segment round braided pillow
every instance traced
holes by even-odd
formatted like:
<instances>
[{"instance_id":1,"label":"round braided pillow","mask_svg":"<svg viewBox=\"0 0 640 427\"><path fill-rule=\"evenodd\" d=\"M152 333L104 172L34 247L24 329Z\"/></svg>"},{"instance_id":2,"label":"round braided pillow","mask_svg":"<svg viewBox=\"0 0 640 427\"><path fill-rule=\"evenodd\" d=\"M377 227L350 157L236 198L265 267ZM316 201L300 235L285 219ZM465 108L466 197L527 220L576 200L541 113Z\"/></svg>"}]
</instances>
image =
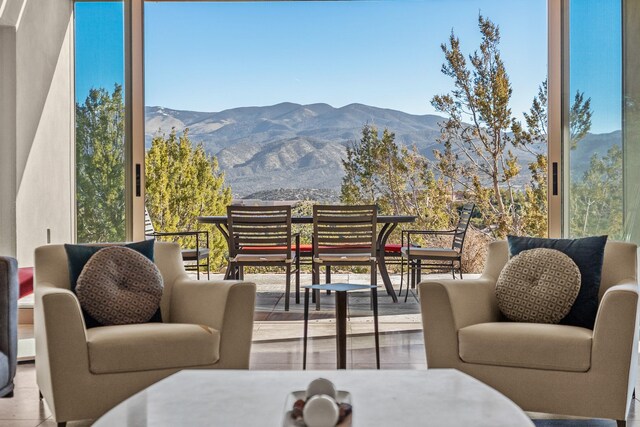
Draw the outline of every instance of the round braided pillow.
<instances>
[{"instance_id":1,"label":"round braided pillow","mask_svg":"<svg viewBox=\"0 0 640 427\"><path fill-rule=\"evenodd\" d=\"M77 281L76 292L79 301L82 308L103 325L116 325L142 323L149 321L159 308L163 290L163 279L156 265L145 256L134 250L120 246L111 246L100 250L93 255L86 264Z\"/></svg>"},{"instance_id":2,"label":"round braided pillow","mask_svg":"<svg viewBox=\"0 0 640 427\"><path fill-rule=\"evenodd\" d=\"M540 248L524 251L511 259L503 269L499 276L496 286L496 295L498 307L507 318L514 321L542 323L557 323L568 314L580 290L581 280L580 272L574 261L564 253L553 249Z\"/></svg>"}]
</instances>

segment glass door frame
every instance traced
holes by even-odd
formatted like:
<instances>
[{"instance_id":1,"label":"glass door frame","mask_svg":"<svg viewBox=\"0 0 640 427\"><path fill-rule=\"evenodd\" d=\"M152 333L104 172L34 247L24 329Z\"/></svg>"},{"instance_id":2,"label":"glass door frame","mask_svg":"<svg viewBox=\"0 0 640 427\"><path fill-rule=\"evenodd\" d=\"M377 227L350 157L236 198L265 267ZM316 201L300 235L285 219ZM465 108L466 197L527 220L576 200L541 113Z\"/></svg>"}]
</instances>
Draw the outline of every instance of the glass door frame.
<instances>
[{"instance_id":1,"label":"glass door frame","mask_svg":"<svg viewBox=\"0 0 640 427\"><path fill-rule=\"evenodd\" d=\"M568 75L568 0L547 0L548 16L548 118L548 237L561 237L567 234L568 216L567 201L568 175L565 171L564 159L566 159L568 147L563 141L568 141ZM144 240L145 182L144 160L145 152L144 116L144 0L124 0L125 10L125 193L125 216L127 240ZM286 0L253 0L257 1L288 1ZM232 0L204 0L208 1L234 1ZM153 0L157 1L180 1L178 0ZM74 0L77 2L97 0Z\"/></svg>"}]
</instances>

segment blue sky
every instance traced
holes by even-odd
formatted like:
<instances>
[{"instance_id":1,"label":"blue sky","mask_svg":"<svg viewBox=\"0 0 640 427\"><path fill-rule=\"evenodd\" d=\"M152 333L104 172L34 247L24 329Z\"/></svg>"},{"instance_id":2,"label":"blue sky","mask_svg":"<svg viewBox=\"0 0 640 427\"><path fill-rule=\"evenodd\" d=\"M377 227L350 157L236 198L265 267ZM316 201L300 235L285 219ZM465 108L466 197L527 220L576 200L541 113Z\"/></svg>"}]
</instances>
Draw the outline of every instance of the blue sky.
<instances>
[{"instance_id":1,"label":"blue sky","mask_svg":"<svg viewBox=\"0 0 640 427\"><path fill-rule=\"evenodd\" d=\"M453 29L461 40L463 50L468 54L480 44L477 19L479 11L501 26L502 37L501 50L513 87L512 109L518 116L528 109L538 86L546 76L547 56L546 0L425 0L365 1L346 2L297 2L147 3L145 9L145 44L146 104L181 109L215 111L248 105L269 105L286 101L302 103L325 102L337 107L356 102L419 114L435 113L429 102L434 94L449 92L452 82L439 71L444 57L439 47ZM114 81L123 81L122 42L122 4L76 3L76 95L83 100L91 86L113 87ZM611 107L610 87L593 96L593 110ZM615 120L609 117L601 123L595 113L593 131L607 130ZM589 80L597 70L575 76L577 82ZM603 70L602 61L592 59L591 65Z\"/></svg>"}]
</instances>

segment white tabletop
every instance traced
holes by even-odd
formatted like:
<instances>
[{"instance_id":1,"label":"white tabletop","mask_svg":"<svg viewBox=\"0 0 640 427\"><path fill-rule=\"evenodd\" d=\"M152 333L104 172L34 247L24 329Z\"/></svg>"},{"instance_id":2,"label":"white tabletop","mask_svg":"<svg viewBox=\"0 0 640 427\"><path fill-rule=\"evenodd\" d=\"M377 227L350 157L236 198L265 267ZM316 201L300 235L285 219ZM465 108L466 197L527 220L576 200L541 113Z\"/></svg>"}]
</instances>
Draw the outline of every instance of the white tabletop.
<instances>
[{"instance_id":1,"label":"white tabletop","mask_svg":"<svg viewBox=\"0 0 640 427\"><path fill-rule=\"evenodd\" d=\"M434 369L430 370L380 370L316 371L244 371L222 370L184 370L153 385L116 406L95 423L96 427L127 426L131 427L146 426L282 426L286 400L289 392L305 389L308 383L318 377L329 378L339 390L350 391L353 405L353 426L449 426L483 426L500 427L534 426L532 422L518 406L497 391L467 375L453 369Z\"/></svg>"}]
</instances>

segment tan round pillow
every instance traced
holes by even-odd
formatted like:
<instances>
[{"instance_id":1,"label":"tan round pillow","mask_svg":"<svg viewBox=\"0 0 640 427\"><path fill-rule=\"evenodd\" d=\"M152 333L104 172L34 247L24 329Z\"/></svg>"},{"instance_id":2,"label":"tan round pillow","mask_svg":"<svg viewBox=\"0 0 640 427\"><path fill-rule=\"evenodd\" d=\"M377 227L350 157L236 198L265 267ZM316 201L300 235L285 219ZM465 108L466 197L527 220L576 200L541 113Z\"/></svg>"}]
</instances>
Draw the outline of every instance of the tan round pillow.
<instances>
[{"instance_id":1,"label":"tan round pillow","mask_svg":"<svg viewBox=\"0 0 640 427\"><path fill-rule=\"evenodd\" d=\"M76 293L82 308L94 318L103 325L117 325L148 322L159 309L163 288L163 279L156 265L145 256L134 250L120 246L112 246L100 250L93 255L86 264L77 281Z\"/></svg>"},{"instance_id":2,"label":"tan round pillow","mask_svg":"<svg viewBox=\"0 0 640 427\"><path fill-rule=\"evenodd\" d=\"M580 290L581 280L580 272L574 261L564 253L553 249L540 248L524 251L511 259L503 269L499 276L496 286L496 295L498 307L507 318L514 321L542 323L557 323L568 314Z\"/></svg>"}]
</instances>

